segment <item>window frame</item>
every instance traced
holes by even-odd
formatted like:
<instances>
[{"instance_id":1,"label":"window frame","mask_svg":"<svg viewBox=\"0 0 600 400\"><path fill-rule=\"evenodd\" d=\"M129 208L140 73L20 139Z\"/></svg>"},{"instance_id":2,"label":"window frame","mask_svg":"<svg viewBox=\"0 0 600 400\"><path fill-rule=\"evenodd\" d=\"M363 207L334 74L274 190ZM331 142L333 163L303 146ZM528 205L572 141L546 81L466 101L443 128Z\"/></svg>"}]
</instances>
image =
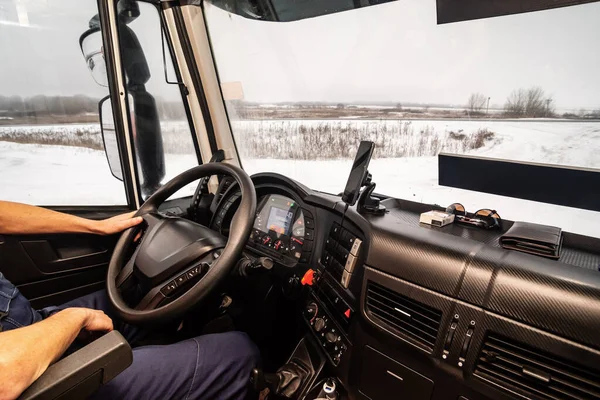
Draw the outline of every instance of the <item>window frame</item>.
<instances>
[{"instance_id":1,"label":"window frame","mask_svg":"<svg viewBox=\"0 0 600 400\"><path fill-rule=\"evenodd\" d=\"M98 0L99 19L103 38L104 50L108 76L110 100L112 108L116 135L127 198L128 203L131 209L138 209L144 201L141 194L141 182L137 165L137 158L133 144L133 132L126 83L126 77L121 54L120 38L117 21L117 4L119 0ZM141 3L146 3L155 7L159 18L161 37L165 39L177 79L181 98L184 108L198 165L203 163L197 136L197 129L191 116L191 109L188 97L188 90L182 82L180 66L174 50L163 11L159 2L150 0L135 0Z\"/></svg>"}]
</instances>

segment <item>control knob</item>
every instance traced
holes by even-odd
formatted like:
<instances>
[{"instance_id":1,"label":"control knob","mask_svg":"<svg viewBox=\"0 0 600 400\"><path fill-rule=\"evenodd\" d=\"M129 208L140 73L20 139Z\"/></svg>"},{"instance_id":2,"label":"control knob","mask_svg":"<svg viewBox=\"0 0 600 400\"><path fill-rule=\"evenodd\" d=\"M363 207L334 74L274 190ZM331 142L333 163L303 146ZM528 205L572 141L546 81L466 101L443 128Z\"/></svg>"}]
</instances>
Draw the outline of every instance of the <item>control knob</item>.
<instances>
[{"instance_id":1,"label":"control knob","mask_svg":"<svg viewBox=\"0 0 600 400\"><path fill-rule=\"evenodd\" d=\"M316 303L314 302L310 302L306 307L304 311L304 316L308 321L312 321L315 316L316 316L318 311L318 307Z\"/></svg>"},{"instance_id":2,"label":"control knob","mask_svg":"<svg viewBox=\"0 0 600 400\"><path fill-rule=\"evenodd\" d=\"M332 332L327 332L329 333L326 333L325 337L328 343L331 344L338 342L340 339L339 335L336 334Z\"/></svg>"},{"instance_id":3,"label":"control knob","mask_svg":"<svg viewBox=\"0 0 600 400\"><path fill-rule=\"evenodd\" d=\"M326 326L326 321L322 318L318 318L315 320L314 327L315 331L317 332L321 332Z\"/></svg>"}]
</instances>

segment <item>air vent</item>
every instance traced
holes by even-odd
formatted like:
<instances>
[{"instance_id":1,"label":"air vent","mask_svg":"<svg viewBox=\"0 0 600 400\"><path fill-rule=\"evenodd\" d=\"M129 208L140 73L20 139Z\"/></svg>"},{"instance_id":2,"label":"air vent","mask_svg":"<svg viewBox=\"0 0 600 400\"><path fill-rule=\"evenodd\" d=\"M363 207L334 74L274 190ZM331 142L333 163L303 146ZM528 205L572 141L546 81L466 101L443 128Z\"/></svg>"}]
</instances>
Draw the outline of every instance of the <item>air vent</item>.
<instances>
[{"instance_id":1,"label":"air vent","mask_svg":"<svg viewBox=\"0 0 600 400\"><path fill-rule=\"evenodd\" d=\"M513 392L515 388L541 399L562 400L585 400L600 399L600 373L581 366L517 342L497 335L492 334L487 336L476 364L475 375Z\"/></svg>"},{"instance_id":2,"label":"air vent","mask_svg":"<svg viewBox=\"0 0 600 400\"><path fill-rule=\"evenodd\" d=\"M367 288L366 310L377 322L381 321L385 328L390 328L400 336L408 338L413 343L427 351L432 353L436 340L442 315L440 311L420 303L373 282L369 282Z\"/></svg>"}]
</instances>

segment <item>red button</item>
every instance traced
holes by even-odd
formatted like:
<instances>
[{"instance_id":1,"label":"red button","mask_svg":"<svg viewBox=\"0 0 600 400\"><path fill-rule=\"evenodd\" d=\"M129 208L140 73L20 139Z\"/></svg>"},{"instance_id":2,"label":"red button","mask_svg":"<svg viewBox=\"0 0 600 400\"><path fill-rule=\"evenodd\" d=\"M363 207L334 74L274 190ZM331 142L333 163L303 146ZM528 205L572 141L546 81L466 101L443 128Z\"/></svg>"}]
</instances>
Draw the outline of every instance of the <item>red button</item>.
<instances>
[{"instance_id":1,"label":"red button","mask_svg":"<svg viewBox=\"0 0 600 400\"><path fill-rule=\"evenodd\" d=\"M304 285L312 286L314 282L314 275L315 271L311 269L308 269L301 280L301 284Z\"/></svg>"},{"instance_id":2,"label":"red button","mask_svg":"<svg viewBox=\"0 0 600 400\"><path fill-rule=\"evenodd\" d=\"M351 311L350 309L346 309L348 310L343 314L347 317L345 318L350 318Z\"/></svg>"}]
</instances>

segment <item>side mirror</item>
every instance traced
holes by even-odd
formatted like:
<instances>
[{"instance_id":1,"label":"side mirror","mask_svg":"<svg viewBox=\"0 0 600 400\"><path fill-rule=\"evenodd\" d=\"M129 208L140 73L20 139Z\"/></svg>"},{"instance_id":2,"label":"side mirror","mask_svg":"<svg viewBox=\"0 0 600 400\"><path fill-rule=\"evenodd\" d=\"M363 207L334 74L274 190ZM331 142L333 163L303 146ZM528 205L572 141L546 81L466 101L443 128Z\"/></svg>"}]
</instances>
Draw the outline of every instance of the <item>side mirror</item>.
<instances>
[{"instance_id":1,"label":"side mirror","mask_svg":"<svg viewBox=\"0 0 600 400\"><path fill-rule=\"evenodd\" d=\"M110 96L105 96L99 103L99 112L102 136L105 152L112 175L123 182L123 174L121 166L119 149L118 147L116 131L114 123L114 119L110 100Z\"/></svg>"},{"instance_id":2,"label":"side mirror","mask_svg":"<svg viewBox=\"0 0 600 400\"><path fill-rule=\"evenodd\" d=\"M88 67L94 80L101 86L108 87L108 79L106 65L103 52L103 45L101 32L99 28L95 27L90 29L89 29L81 35L79 41L80 47Z\"/></svg>"}]
</instances>

